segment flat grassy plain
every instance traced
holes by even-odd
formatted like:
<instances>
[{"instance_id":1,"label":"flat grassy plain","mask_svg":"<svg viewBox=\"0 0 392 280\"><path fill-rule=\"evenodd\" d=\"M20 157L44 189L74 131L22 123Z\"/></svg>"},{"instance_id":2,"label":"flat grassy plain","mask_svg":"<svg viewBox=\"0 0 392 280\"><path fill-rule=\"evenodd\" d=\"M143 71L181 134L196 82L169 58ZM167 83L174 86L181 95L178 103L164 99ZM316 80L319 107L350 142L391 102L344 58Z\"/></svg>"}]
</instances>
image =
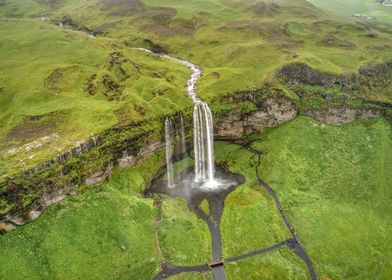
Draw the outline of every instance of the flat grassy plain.
<instances>
[{"instance_id":1,"label":"flat grassy plain","mask_svg":"<svg viewBox=\"0 0 392 280\"><path fill-rule=\"evenodd\" d=\"M388 264L391 260L390 235L392 231L390 202L392 137L391 124L382 119L358 122L342 126L326 125L305 117L300 117L280 127L249 136L253 147L266 154L262 156L261 175L277 193L295 230L312 260L321 279L389 279L392 273ZM164 152L161 151L142 164L123 171L117 170L108 181L96 187L82 187L76 195L46 209L39 219L10 233L0 237L0 260L1 266L0 279L77 279L81 278L120 279L149 279L159 271L159 258L155 245L157 209L151 199L142 198L141 194L164 161ZM277 210L271 199L255 181L255 169L256 159L253 154L236 145L225 142L216 142L216 161L231 171L244 175L246 181L227 197L221 223L223 255L227 258L274 245L289 238L289 234L278 214ZM162 196L162 219L158 234L164 257L177 265L193 265L207 263L210 255L210 238L206 224L187 209L184 200ZM225 265L228 279L260 278L271 279L305 279L308 274L303 262L285 247L276 251ZM209 279L210 275L197 273L190 274L182 273L173 279Z\"/></svg>"},{"instance_id":2,"label":"flat grassy plain","mask_svg":"<svg viewBox=\"0 0 392 280\"><path fill-rule=\"evenodd\" d=\"M204 221L200 219L189 209L185 200L181 198L176 198L166 197L163 201L162 221L159 232L164 256L166 260L173 264L190 265L198 265L207 263L211 257L211 239L209 230L207 225Z\"/></svg>"},{"instance_id":3,"label":"flat grassy plain","mask_svg":"<svg viewBox=\"0 0 392 280\"><path fill-rule=\"evenodd\" d=\"M289 123L251 137L253 147L264 153L260 169L262 178L276 191L291 222L315 266L321 279L390 279L392 272L388 264L391 260L390 235L392 233L390 201L392 197L391 157L392 131L390 123L382 119L357 122L343 126L325 125L311 119L300 117ZM222 221L222 229L225 258L228 252L249 252L251 248L256 249L262 244L266 247L284 240L286 236L284 227L278 218L276 208L260 187L253 183L253 187L241 187L228 196ZM232 279L242 279L251 273L256 278L262 276L266 279L304 279L305 271L298 268L296 257L282 249L271 254L265 255L228 265L228 276ZM254 159L250 153L236 145L218 143L218 161L229 162L232 169L236 171L243 169L245 174L254 172ZM274 266L279 271L274 274Z\"/></svg>"}]
</instances>

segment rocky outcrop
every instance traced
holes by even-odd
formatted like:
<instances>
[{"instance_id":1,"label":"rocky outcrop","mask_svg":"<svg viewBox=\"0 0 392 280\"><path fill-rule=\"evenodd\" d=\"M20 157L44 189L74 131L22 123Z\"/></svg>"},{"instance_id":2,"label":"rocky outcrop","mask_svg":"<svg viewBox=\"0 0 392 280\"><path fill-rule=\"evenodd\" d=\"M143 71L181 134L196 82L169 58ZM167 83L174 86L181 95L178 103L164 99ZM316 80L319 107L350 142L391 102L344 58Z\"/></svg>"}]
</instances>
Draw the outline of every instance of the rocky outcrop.
<instances>
[{"instance_id":1,"label":"rocky outcrop","mask_svg":"<svg viewBox=\"0 0 392 280\"><path fill-rule=\"evenodd\" d=\"M13 224L8 223L0 221L0 234L4 234L13 230L16 228Z\"/></svg>"},{"instance_id":2,"label":"rocky outcrop","mask_svg":"<svg viewBox=\"0 0 392 280\"><path fill-rule=\"evenodd\" d=\"M118 160L119 167L122 168L127 168L140 162L141 162L146 159L159 149L164 147L164 143L160 141L151 144L146 147L142 148L138 154L136 155L128 155L127 151L123 153L125 154Z\"/></svg>"},{"instance_id":3,"label":"rocky outcrop","mask_svg":"<svg viewBox=\"0 0 392 280\"><path fill-rule=\"evenodd\" d=\"M348 92L355 90L363 91L372 90L379 88L383 90L390 90L392 78L392 60L378 65L366 65L361 67L358 72L339 76L329 73L325 73L314 69L304 63L297 62L286 65L279 70L276 74L276 76L285 82L290 85L295 85L300 84L304 85L328 87L337 86L343 91Z\"/></svg>"},{"instance_id":4,"label":"rocky outcrop","mask_svg":"<svg viewBox=\"0 0 392 280\"><path fill-rule=\"evenodd\" d=\"M275 127L294 118L297 114L294 104L287 98L277 97L270 97L261 102L255 111L245 114L239 112L219 117L215 125L215 136L222 138L232 138L239 137L244 134L253 132L268 127Z\"/></svg>"},{"instance_id":5,"label":"rocky outcrop","mask_svg":"<svg viewBox=\"0 0 392 280\"><path fill-rule=\"evenodd\" d=\"M113 164L109 164L106 169L105 171L99 171L91 175L85 179L85 184L88 185L93 185L102 182L108 177L112 174Z\"/></svg>"},{"instance_id":6,"label":"rocky outcrop","mask_svg":"<svg viewBox=\"0 0 392 280\"><path fill-rule=\"evenodd\" d=\"M223 114L217 117L215 125L215 137L220 138L235 138L267 128L276 127L295 118L298 115L308 116L325 123L337 125L347 124L356 120L365 120L385 115L383 109L375 109L340 107L330 107L326 109L320 109L311 111L301 112L292 100L282 95L275 95L263 98L263 93L259 91L241 92L236 97L237 101L241 100L242 102L251 100L257 107L252 111L243 113L239 110L235 111L234 110L227 114Z\"/></svg>"},{"instance_id":7,"label":"rocky outcrop","mask_svg":"<svg viewBox=\"0 0 392 280\"><path fill-rule=\"evenodd\" d=\"M350 123L356 120L365 120L382 116L383 114L382 110L368 109L361 109L363 110L348 108L327 108L329 109L313 111L305 112L302 114L308 116L325 123L340 125Z\"/></svg>"}]
</instances>

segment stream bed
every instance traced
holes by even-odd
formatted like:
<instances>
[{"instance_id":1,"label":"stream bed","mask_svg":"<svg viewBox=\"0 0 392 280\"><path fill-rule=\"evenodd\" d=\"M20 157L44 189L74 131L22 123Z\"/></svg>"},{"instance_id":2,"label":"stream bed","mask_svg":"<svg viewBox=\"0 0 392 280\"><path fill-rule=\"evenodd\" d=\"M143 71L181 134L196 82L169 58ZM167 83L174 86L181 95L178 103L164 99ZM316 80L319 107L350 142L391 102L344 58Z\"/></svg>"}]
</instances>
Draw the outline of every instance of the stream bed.
<instances>
[{"instance_id":1,"label":"stream bed","mask_svg":"<svg viewBox=\"0 0 392 280\"><path fill-rule=\"evenodd\" d=\"M220 222L223 211L225 199L229 193L244 182L244 177L240 175L226 172L224 169L217 167L215 173L216 181L219 187L212 190L201 183L196 183L194 179L195 176L193 168L189 168L179 175L182 179L170 189L167 185L167 181L163 173L153 181L151 187L144 192L145 197L151 197L155 194L160 194L184 198L187 202L189 209L205 222L208 226L211 235L212 245L212 261L220 261L222 258L222 238L220 230ZM213 279L226 279L223 264L212 267ZM209 210L207 214L200 206L204 199L208 202ZM186 267L176 267L176 271L186 272L190 269ZM201 266L198 271L205 271L205 267Z\"/></svg>"}]
</instances>

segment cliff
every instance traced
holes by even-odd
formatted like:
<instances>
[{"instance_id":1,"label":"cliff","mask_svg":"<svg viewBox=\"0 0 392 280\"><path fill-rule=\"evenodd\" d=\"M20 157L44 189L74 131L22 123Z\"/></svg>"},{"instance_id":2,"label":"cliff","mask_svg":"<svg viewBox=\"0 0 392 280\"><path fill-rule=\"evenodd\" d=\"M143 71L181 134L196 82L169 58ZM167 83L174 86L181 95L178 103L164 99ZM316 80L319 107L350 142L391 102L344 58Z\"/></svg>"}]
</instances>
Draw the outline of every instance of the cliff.
<instances>
[{"instance_id":1,"label":"cliff","mask_svg":"<svg viewBox=\"0 0 392 280\"><path fill-rule=\"evenodd\" d=\"M214 100L210 103L214 113L216 138L236 138L266 128L275 127L292 119L299 115L305 115L327 123L340 124L348 123L358 119L367 119L389 114L392 107L390 102L383 102L367 99L366 95L369 90L378 91L384 89L388 95L391 90L392 63L360 68L359 73L343 76L321 73L304 64L295 63L285 66L276 73L276 80L285 86L285 90L266 84L263 88L232 93ZM109 176L114 165L125 168L142 161L163 147L162 119L157 118L144 122L127 124L120 127L115 127L40 165L16 176L10 177L0 183L0 231L8 231L13 229L15 225L21 225L38 217L44 208L64 198L82 184L92 185L100 182ZM191 134L191 108L184 113L187 135ZM178 114L174 116L174 124L178 123Z\"/></svg>"}]
</instances>

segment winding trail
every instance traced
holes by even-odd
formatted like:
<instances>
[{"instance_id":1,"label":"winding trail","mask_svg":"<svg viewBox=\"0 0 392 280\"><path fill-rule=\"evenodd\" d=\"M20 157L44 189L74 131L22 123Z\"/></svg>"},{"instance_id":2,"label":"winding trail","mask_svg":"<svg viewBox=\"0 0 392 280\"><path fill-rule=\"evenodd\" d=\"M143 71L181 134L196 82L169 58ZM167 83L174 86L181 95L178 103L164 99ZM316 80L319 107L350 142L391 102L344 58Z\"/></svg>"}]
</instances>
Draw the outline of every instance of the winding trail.
<instances>
[{"instance_id":1,"label":"winding trail","mask_svg":"<svg viewBox=\"0 0 392 280\"><path fill-rule=\"evenodd\" d=\"M265 248L247 253L239 256L226 258L225 261L225 262L229 263L230 262L234 262L246 259L247 258L252 257L266 253L274 251L282 247L287 246L289 240L286 240L270 247Z\"/></svg>"}]
</instances>

